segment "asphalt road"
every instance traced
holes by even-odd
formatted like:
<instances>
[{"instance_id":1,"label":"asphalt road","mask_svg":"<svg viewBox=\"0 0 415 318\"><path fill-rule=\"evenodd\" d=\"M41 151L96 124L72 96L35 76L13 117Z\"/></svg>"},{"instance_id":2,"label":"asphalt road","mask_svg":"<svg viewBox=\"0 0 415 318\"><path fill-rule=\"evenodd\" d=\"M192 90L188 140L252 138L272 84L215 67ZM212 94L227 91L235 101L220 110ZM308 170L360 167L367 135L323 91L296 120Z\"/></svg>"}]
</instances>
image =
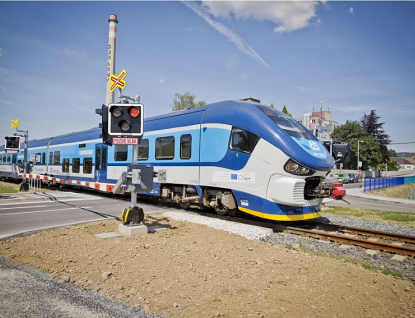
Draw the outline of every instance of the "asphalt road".
<instances>
[{"instance_id":1,"label":"asphalt road","mask_svg":"<svg viewBox=\"0 0 415 318\"><path fill-rule=\"evenodd\" d=\"M102 220L115 217L120 218L123 209L130 205L130 201L121 199L104 197L99 195L82 194L72 193L68 194L64 193L48 193L35 199L30 198L22 199L12 197L9 199L2 198L0 201L0 240L11 236L31 234L46 229L51 229L78 223L83 223ZM146 214L150 214L160 212L164 212L175 209L167 206L161 206L139 202L139 206L143 208Z\"/></svg>"}]
</instances>

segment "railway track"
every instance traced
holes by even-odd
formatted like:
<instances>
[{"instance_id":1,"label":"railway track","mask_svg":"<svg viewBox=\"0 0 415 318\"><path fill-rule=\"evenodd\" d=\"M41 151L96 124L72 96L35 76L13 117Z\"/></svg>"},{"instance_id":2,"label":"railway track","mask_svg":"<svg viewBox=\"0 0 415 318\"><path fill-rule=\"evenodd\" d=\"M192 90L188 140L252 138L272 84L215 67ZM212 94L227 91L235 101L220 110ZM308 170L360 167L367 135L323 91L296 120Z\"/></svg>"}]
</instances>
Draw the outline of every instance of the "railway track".
<instances>
[{"instance_id":1,"label":"railway track","mask_svg":"<svg viewBox=\"0 0 415 318\"><path fill-rule=\"evenodd\" d=\"M205 216L246 224L272 229L273 231L299 235L309 237L336 242L349 245L353 245L375 250L391 252L401 255L411 256L415 257L415 237L384 232L350 227L333 224L329 224L307 221L286 224L278 223L272 223L265 221L252 220L236 217L221 216L217 215L204 213Z\"/></svg>"}]
</instances>

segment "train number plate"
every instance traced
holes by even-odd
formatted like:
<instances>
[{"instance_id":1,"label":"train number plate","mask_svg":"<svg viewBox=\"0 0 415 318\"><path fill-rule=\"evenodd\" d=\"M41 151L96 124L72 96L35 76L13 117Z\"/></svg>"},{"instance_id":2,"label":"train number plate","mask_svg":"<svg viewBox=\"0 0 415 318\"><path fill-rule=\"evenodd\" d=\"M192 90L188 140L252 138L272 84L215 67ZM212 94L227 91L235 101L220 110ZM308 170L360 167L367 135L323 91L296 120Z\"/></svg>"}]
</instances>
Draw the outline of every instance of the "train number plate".
<instances>
[{"instance_id":1,"label":"train number plate","mask_svg":"<svg viewBox=\"0 0 415 318\"><path fill-rule=\"evenodd\" d=\"M112 140L112 144L116 144L121 145L121 144L128 145L137 145L138 143L138 138L128 138L122 137L124 138L118 137L113 137Z\"/></svg>"}]
</instances>

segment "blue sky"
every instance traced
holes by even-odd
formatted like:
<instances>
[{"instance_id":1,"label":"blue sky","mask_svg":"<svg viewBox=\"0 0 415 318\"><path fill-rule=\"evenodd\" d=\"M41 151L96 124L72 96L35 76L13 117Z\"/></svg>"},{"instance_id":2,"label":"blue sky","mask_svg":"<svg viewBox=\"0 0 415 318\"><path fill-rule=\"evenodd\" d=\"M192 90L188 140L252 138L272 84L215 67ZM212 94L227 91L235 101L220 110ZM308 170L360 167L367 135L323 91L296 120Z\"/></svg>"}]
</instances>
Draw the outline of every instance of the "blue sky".
<instances>
[{"instance_id":1,"label":"blue sky","mask_svg":"<svg viewBox=\"0 0 415 318\"><path fill-rule=\"evenodd\" d=\"M392 150L415 152L415 131L415 2L370 1L364 2L320 1L184 2L172 1L80 2L16 2L0 1L0 136L12 135L11 120L20 119L20 129L28 128L30 140L96 127L101 119L94 111L105 102L108 35L108 20L110 13L118 16L117 32L116 75L123 69L127 70L125 95L139 95L145 107L145 116L154 116L170 112L175 93L183 94L188 91L208 103L224 100L254 97L281 110L285 104L295 118L312 111L313 103L317 111L322 100L325 111L330 103L333 120L343 124L348 120L359 120L374 109L393 143L409 143L389 145Z\"/></svg>"}]
</instances>

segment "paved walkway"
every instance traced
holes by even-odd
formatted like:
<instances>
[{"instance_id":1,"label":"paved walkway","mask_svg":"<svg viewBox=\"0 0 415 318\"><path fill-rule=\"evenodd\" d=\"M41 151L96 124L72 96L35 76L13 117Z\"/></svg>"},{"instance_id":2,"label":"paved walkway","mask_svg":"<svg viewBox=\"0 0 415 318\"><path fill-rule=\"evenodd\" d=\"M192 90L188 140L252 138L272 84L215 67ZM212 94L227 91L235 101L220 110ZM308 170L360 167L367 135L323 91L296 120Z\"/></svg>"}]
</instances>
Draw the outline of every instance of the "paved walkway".
<instances>
[{"instance_id":1,"label":"paved walkway","mask_svg":"<svg viewBox=\"0 0 415 318\"><path fill-rule=\"evenodd\" d=\"M346 197L349 196L360 197L360 198L376 200L381 201L400 203L411 205L414 205L414 210L415 208L415 200L404 199L389 197L379 195L375 195L367 192L364 192L362 188L348 188L350 189L346 189Z\"/></svg>"}]
</instances>

